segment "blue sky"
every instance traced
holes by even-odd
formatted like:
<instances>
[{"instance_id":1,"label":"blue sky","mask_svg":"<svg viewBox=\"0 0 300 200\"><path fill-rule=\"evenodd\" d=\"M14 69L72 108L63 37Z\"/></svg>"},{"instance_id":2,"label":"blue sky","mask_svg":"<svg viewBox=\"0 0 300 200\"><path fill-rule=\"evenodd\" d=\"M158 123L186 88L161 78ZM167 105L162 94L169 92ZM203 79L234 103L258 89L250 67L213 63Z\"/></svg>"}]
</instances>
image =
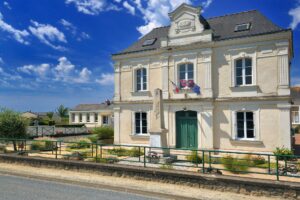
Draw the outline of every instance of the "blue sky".
<instances>
[{"instance_id":1,"label":"blue sky","mask_svg":"<svg viewBox=\"0 0 300 200\"><path fill-rule=\"evenodd\" d=\"M292 85L300 85L300 34L300 0L189 0L0 0L0 107L6 107L21 111L31 110L36 111L53 111L60 104L70 107L80 103L98 103L113 96L113 67L111 55L127 47L153 28L169 24L168 13L183 2L203 6L203 16L207 18L227 14L249 10L257 9L278 25L285 28L294 28L294 59L292 65Z\"/></svg>"}]
</instances>

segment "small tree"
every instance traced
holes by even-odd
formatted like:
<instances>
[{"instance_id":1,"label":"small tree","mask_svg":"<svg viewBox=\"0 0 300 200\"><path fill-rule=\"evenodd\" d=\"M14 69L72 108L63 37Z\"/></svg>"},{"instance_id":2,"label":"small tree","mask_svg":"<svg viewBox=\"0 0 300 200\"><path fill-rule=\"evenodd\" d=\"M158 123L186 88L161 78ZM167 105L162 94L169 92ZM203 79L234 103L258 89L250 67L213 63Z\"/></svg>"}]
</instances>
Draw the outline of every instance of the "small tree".
<instances>
[{"instance_id":1,"label":"small tree","mask_svg":"<svg viewBox=\"0 0 300 200\"><path fill-rule=\"evenodd\" d=\"M0 109L0 137L7 138L15 139L18 138L25 138L27 134L26 131L26 129L28 125L28 121L24 118L18 113L8 109ZM13 142L15 152L17 150L16 143L17 142Z\"/></svg>"},{"instance_id":2,"label":"small tree","mask_svg":"<svg viewBox=\"0 0 300 200\"><path fill-rule=\"evenodd\" d=\"M52 112L47 112L46 114L50 121L51 120L52 120L54 113Z\"/></svg>"},{"instance_id":3,"label":"small tree","mask_svg":"<svg viewBox=\"0 0 300 200\"><path fill-rule=\"evenodd\" d=\"M63 106L64 105L61 105L56 109L56 113L62 118L64 118L68 116L68 108Z\"/></svg>"}]
</instances>

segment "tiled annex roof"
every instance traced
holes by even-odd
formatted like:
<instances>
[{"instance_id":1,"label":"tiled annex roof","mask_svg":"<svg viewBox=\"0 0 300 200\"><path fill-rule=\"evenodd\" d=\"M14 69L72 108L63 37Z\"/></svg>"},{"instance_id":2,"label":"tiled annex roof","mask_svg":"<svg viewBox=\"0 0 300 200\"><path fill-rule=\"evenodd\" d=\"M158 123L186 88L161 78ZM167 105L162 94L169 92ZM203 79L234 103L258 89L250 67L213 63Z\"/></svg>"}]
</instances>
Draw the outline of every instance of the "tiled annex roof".
<instances>
[{"instance_id":1,"label":"tiled annex roof","mask_svg":"<svg viewBox=\"0 0 300 200\"><path fill-rule=\"evenodd\" d=\"M238 38L243 37L247 37L272 33L284 31L288 31L290 29L285 29L278 26L274 24L257 10L248 11L211 18L205 20L201 15L200 18L200 22L207 22L207 24L205 23L206 29L212 29L213 33L213 41L217 41ZM154 29L125 50L115 54L114 55L131 53L143 51L159 49L160 47L162 37L163 38L167 38L170 26L165 27L160 27ZM244 23L251 23L251 28L245 31L235 32L235 26ZM154 38L157 38L156 42L150 46L143 46L144 41Z\"/></svg>"},{"instance_id":2,"label":"tiled annex roof","mask_svg":"<svg viewBox=\"0 0 300 200\"><path fill-rule=\"evenodd\" d=\"M78 105L74 108L69 111L88 111L103 110L112 110L112 105L108 105L105 103L101 103L103 104L80 104Z\"/></svg>"}]
</instances>

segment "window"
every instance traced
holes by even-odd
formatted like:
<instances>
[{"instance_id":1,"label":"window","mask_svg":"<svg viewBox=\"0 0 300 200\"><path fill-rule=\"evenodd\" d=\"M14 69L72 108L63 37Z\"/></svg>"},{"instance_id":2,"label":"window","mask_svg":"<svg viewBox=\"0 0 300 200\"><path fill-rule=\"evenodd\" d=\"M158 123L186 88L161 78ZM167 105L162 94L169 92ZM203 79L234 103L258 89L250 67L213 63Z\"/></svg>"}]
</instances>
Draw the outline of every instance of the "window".
<instances>
[{"instance_id":1,"label":"window","mask_svg":"<svg viewBox=\"0 0 300 200\"><path fill-rule=\"evenodd\" d=\"M244 59L239 59L235 60L235 72L236 82L236 86L247 85L252 85L252 59L250 58L242 58Z\"/></svg>"},{"instance_id":2,"label":"window","mask_svg":"<svg viewBox=\"0 0 300 200\"><path fill-rule=\"evenodd\" d=\"M90 122L90 114L88 113L87 112L86 119L87 117L86 121L89 122Z\"/></svg>"},{"instance_id":3,"label":"window","mask_svg":"<svg viewBox=\"0 0 300 200\"><path fill-rule=\"evenodd\" d=\"M95 112L94 117L95 122L98 122L98 114L96 113Z\"/></svg>"},{"instance_id":4,"label":"window","mask_svg":"<svg viewBox=\"0 0 300 200\"><path fill-rule=\"evenodd\" d=\"M194 84L194 71L193 64L189 63L185 64L183 64L179 65L179 78L180 88L192 88Z\"/></svg>"},{"instance_id":5,"label":"window","mask_svg":"<svg viewBox=\"0 0 300 200\"><path fill-rule=\"evenodd\" d=\"M147 72L146 68L140 68L142 69L137 69L136 72L136 91L143 91L147 90Z\"/></svg>"},{"instance_id":6,"label":"window","mask_svg":"<svg viewBox=\"0 0 300 200\"><path fill-rule=\"evenodd\" d=\"M102 116L102 124L104 125L108 125L108 116Z\"/></svg>"},{"instance_id":7,"label":"window","mask_svg":"<svg viewBox=\"0 0 300 200\"><path fill-rule=\"evenodd\" d=\"M73 112L71 115L71 121L74 122L75 122L75 114Z\"/></svg>"},{"instance_id":8,"label":"window","mask_svg":"<svg viewBox=\"0 0 300 200\"><path fill-rule=\"evenodd\" d=\"M142 46L150 46L154 44L156 40L156 38L152 39L148 39L143 42Z\"/></svg>"},{"instance_id":9,"label":"window","mask_svg":"<svg viewBox=\"0 0 300 200\"><path fill-rule=\"evenodd\" d=\"M136 112L135 115L135 133L138 134L147 134L148 130L147 132L147 113L145 112Z\"/></svg>"},{"instance_id":10,"label":"window","mask_svg":"<svg viewBox=\"0 0 300 200\"><path fill-rule=\"evenodd\" d=\"M252 139L255 137L254 128L254 116L253 112L237 112L236 114L237 134L237 138L240 139Z\"/></svg>"},{"instance_id":11,"label":"window","mask_svg":"<svg viewBox=\"0 0 300 200\"><path fill-rule=\"evenodd\" d=\"M245 31L250 29L251 23L245 23L243 24L239 24L235 26L235 30L234 31L236 32Z\"/></svg>"},{"instance_id":12,"label":"window","mask_svg":"<svg viewBox=\"0 0 300 200\"><path fill-rule=\"evenodd\" d=\"M79 122L82 122L82 114L80 112L79 117Z\"/></svg>"}]
</instances>

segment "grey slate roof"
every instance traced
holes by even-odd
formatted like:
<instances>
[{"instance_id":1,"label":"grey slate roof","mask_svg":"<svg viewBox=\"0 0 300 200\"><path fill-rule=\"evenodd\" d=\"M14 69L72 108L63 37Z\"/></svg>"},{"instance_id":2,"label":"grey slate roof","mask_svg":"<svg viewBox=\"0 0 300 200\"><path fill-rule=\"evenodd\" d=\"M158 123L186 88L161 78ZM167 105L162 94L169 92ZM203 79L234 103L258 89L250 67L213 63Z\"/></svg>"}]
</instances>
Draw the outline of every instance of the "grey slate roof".
<instances>
[{"instance_id":1,"label":"grey slate roof","mask_svg":"<svg viewBox=\"0 0 300 200\"><path fill-rule=\"evenodd\" d=\"M236 38L253 36L258 35L267 34L284 31L288 31L290 29L284 29L274 24L257 10L250 10L252 11L247 11L223 16L206 19L206 21L201 15L200 17L201 23L205 22L205 28L208 29L212 29L213 33L213 41L217 41ZM126 49L113 55L132 53L142 51L154 50L160 48L161 38L167 38L170 25L165 27L160 27L154 29L132 45ZM246 23L250 22L251 26L250 30L238 32L234 31L236 25ZM154 38L157 38L157 41L151 46L143 46L143 41Z\"/></svg>"},{"instance_id":2,"label":"grey slate roof","mask_svg":"<svg viewBox=\"0 0 300 200\"><path fill-rule=\"evenodd\" d=\"M106 103L103 103L99 104L80 104L78 105L74 108L69 111L88 111L103 110L112 110L112 104L108 105Z\"/></svg>"}]
</instances>

